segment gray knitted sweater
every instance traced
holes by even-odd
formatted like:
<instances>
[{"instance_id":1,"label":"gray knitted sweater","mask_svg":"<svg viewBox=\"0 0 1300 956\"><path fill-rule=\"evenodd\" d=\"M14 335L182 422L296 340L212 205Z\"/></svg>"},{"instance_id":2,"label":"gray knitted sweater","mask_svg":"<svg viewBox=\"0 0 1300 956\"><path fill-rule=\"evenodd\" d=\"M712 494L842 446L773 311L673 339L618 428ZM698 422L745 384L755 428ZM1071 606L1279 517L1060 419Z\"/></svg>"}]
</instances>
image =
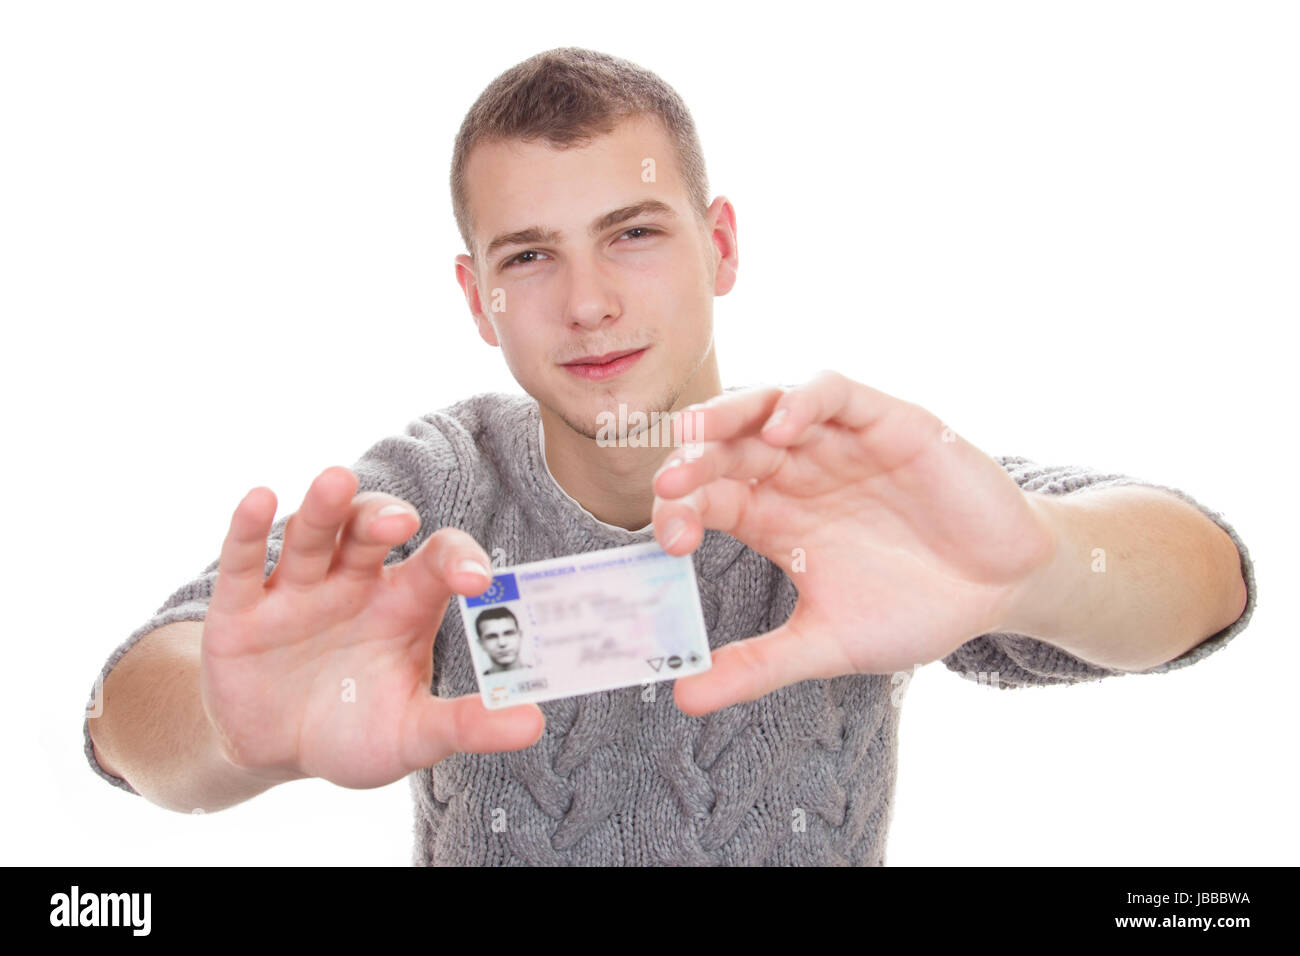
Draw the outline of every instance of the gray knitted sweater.
<instances>
[{"instance_id":1,"label":"gray knitted sweater","mask_svg":"<svg viewBox=\"0 0 1300 956\"><path fill-rule=\"evenodd\" d=\"M755 865L883 865L895 789L900 704L909 674L852 676L806 681L703 717L685 716L674 704L670 683L660 683L652 701L637 686L544 703L545 735L531 748L511 753L457 754L409 776L415 803L415 863L423 865ZM649 527L633 532L597 520L553 480L542 456L539 408L531 397L485 392L410 422L404 433L378 441L353 465L362 489L387 492L414 504L423 518L419 533L389 555L389 563L407 558L435 529L451 525L469 531L497 563L511 564L629 544L653 538ZM798 593L781 568L730 536L710 529L693 555L711 648L765 632L789 618ZM1115 675L1032 638L992 632L965 644L942 661L961 676L1000 687L1073 683ZM1061 496L1094 487L1149 483L1080 466L1044 467L1022 457L997 458L1024 490ZM444 697L478 692L463 627L453 599L435 642L433 692ZM216 574L217 560L181 587L107 658L101 679L141 636L169 622L204 619ZM1237 622L1153 673L1189 665L1217 650L1246 625L1256 604L1253 568L1244 544L1222 518L1177 489L1165 488L1199 508L1229 534L1238 547L1250 599ZM108 774L95 762L87 721L84 751L94 771L119 788L136 793L126 781ZM273 525L268 551L268 575L278 559L287 514Z\"/></svg>"}]
</instances>

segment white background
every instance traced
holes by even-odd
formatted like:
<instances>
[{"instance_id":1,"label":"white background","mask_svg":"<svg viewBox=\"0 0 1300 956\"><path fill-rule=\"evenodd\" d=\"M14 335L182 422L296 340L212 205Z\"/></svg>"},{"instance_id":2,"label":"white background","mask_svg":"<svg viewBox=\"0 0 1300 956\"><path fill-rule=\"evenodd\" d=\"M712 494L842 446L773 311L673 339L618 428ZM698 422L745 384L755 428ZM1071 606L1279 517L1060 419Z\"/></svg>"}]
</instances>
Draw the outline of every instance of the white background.
<instances>
[{"instance_id":1,"label":"white background","mask_svg":"<svg viewBox=\"0 0 1300 956\"><path fill-rule=\"evenodd\" d=\"M802 380L828 366L932 410L987 453L1091 464L1181 488L1224 515L1251 548L1262 594L1252 625L1225 650L1184 671L1067 687L997 691L930 664L905 697L898 792L888 864L1282 864L1295 862L1296 627L1284 595L1296 578L1294 433L1300 146L1300 29L1293 4L1094 2L801 4L761 14L744 4L493 3L488 7L385 3L9 3L0 8L0 300L4 321L5 486L3 763L3 862L57 864L410 863L413 813L406 782L371 792L297 781L221 813L193 817L162 810L95 777L82 756L82 705L103 659L174 590L215 558L235 503L256 484L273 488L286 515L325 466L345 464L413 418L481 390L519 391L499 354L475 336L451 265L460 248L446 184L453 139L464 113L492 77L539 50L573 44L620 55L660 73L688 102L702 135L713 191L738 209L741 278L714 311L723 384Z\"/></svg>"}]
</instances>

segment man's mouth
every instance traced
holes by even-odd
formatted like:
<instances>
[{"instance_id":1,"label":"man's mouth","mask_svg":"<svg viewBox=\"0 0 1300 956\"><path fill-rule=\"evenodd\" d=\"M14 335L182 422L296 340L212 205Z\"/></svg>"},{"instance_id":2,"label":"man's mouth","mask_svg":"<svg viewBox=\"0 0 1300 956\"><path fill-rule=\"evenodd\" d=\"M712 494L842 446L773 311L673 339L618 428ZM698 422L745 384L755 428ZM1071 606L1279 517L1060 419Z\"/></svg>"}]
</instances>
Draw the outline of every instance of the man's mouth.
<instances>
[{"instance_id":1,"label":"man's mouth","mask_svg":"<svg viewBox=\"0 0 1300 956\"><path fill-rule=\"evenodd\" d=\"M636 363L648 347L638 349L626 350L585 357L564 364L564 367L574 374L589 380L604 380L619 374Z\"/></svg>"},{"instance_id":2,"label":"man's mouth","mask_svg":"<svg viewBox=\"0 0 1300 956\"><path fill-rule=\"evenodd\" d=\"M643 349L630 349L626 350L606 353L600 355L586 356L564 364L566 365L581 364L601 365L606 364L616 359L632 354Z\"/></svg>"}]
</instances>

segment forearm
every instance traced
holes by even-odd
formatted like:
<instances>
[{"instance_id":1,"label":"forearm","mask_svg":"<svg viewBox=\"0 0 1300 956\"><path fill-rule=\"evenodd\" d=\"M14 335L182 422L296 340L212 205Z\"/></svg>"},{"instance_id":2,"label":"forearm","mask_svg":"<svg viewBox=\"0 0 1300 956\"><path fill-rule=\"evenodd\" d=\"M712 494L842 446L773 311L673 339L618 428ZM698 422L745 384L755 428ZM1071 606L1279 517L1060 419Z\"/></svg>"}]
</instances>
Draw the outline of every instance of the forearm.
<instances>
[{"instance_id":1,"label":"forearm","mask_svg":"<svg viewBox=\"0 0 1300 956\"><path fill-rule=\"evenodd\" d=\"M1170 661L1234 622L1243 612L1247 597L1237 548L1225 532L1190 504L1157 489L1139 486L1118 486L1059 498L1027 492L1032 505L1052 527L1057 542L1052 559L1030 576L1020 588L1001 630L1041 639L1091 663L1120 670L1139 671Z\"/></svg>"},{"instance_id":2,"label":"forearm","mask_svg":"<svg viewBox=\"0 0 1300 956\"><path fill-rule=\"evenodd\" d=\"M93 747L103 769L126 780L138 793L159 806L184 813L217 811L248 799L285 780L256 774L231 764L224 756L217 733L203 709L199 682L201 622L178 622L149 633L125 654L103 682L103 715L88 721Z\"/></svg>"}]
</instances>

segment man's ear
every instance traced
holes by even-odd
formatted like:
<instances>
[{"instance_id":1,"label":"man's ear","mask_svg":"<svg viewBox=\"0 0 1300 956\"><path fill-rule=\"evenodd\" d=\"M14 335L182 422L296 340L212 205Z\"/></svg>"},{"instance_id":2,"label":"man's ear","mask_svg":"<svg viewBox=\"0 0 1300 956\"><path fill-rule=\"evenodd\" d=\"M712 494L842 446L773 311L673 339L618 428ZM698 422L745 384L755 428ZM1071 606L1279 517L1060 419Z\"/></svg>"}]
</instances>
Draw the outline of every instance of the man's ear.
<instances>
[{"instance_id":1,"label":"man's ear","mask_svg":"<svg viewBox=\"0 0 1300 956\"><path fill-rule=\"evenodd\" d=\"M494 347L500 347L493 324L484 311L482 297L480 293L474 260L467 254L456 255L455 264L456 279L462 289L480 337L488 344Z\"/></svg>"},{"instance_id":2,"label":"man's ear","mask_svg":"<svg viewBox=\"0 0 1300 956\"><path fill-rule=\"evenodd\" d=\"M715 268L715 295L725 295L733 288L736 281L739 261L736 219L734 207L725 196L718 196L709 208L705 228L714 258Z\"/></svg>"}]
</instances>

